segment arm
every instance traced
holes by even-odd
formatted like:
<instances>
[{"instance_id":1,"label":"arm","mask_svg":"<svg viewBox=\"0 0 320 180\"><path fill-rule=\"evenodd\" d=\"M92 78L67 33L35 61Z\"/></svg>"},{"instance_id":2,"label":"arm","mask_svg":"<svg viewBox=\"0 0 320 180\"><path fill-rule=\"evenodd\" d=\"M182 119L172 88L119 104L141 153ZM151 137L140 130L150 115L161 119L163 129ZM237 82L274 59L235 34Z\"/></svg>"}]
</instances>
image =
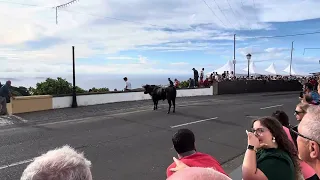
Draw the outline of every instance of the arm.
<instances>
[{"instance_id":1,"label":"arm","mask_svg":"<svg viewBox=\"0 0 320 180\"><path fill-rule=\"evenodd\" d=\"M257 168L256 157L256 152L253 150L251 150L247 149L245 154L242 169L242 174L243 180L268 180L268 179L264 174L262 171Z\"/></svg>"}]
</instances>

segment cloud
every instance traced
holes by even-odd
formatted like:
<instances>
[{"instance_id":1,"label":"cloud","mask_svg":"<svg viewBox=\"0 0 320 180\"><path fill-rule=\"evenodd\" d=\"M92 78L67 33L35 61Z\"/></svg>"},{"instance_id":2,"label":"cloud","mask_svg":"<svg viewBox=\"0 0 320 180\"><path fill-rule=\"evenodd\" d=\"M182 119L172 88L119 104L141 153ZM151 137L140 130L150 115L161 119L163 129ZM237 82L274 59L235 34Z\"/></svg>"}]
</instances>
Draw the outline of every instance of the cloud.
<instances>
[{"instance_id":1,"label":"cloud","mask_svg":"<svg viewBox=\"0 0 320 180\"><path fill-rule=\"evenodd\" d=\"M171 65L176 66L180 66L189 65L189 63L185 62L176 62L174 63L170 63Z\"/></svg>"},{"instance_id":2,"label":"cloud","mask_svg":"<svg viewBox=\"0 0 320 180\"><path fill-rule=\"evenodd\" d=\"M242 45L236 52L244 57L248 53L252 53L254 59L264 61L276 59L286 61L288 49L278 47L254 45L243 47L246 43L250 44L254 32L274 29L272 22L283 22L319 18L320 12L316 9L318 2L315 0L295 1L284 0L256 1L256 5L249 1L234 0L230 2L231 9L227 2L218 2L219 7L212 1L206 1L216 14L214 15L206 5L197 1L174 0L176 1L163 0L147 1L143 0L127 1L105 0L80 1L58 11L58 26L56 23L54 6L65 3L63 0L54 0L49 2L37 0L31 0L27 2L38 6L30 6L18 5L25 2L21 0L15 0L16 3L1 3L0 21L7 26L0 27L0 72L18 76L35 76L53 74L67 74L71 72L72 54L71 47L75 45L75 54L77 62L77 72L84 73L189 73L189 70L182 70L178 67L182 65L187 68L195 65L189 62L172 62L159 57L159 53L174 54L197 51L199 53L215 55L214 59L224 57L232 60L232 53L233 35L237 29L248 33L237 34L237 46ZM82 63L82 61L91 62L103 56L98 64ZM309 58L310 63L316 60Z\"/></svg>"}]
</instances>

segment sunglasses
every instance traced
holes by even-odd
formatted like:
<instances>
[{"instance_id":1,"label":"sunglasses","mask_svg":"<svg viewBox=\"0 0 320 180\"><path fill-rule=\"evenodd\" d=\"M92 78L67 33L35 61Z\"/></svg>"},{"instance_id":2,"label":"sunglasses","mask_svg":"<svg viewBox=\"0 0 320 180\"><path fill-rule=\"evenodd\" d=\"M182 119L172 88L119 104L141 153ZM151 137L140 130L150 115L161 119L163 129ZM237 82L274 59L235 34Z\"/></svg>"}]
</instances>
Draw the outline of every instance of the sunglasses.
<instances>
[{"instance_id":1,"label":"sunglasses","mask_svg":"<svg viewBox=\"0 0 320 180\"><path fill-rule=\"evenodd\" d=\"M296 135L311 141L312 141L316 142L320 147L320 144L316 141L313 139L303 135L296 131L291 128L290 127L290 131L296 134Z\"/></svg>"}]
</instances>

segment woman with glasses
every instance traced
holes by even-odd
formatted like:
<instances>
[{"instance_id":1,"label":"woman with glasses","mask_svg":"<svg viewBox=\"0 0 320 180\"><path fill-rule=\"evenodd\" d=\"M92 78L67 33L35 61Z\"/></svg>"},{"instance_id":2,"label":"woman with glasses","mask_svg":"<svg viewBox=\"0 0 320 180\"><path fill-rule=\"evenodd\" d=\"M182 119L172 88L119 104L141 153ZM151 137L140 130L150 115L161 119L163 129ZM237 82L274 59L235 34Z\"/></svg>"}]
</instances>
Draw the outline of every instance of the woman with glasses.
<instances>
[{"instance_id":1,"label":"woman with glasses","mask_svg":"<svg viewBox=\"0 0 320 180\"><path fill-rule=\"evenodd\" d=\"M248 136L248 146L244 158L242 169L242 176L243 180L296 180L303 179L300 169L297 154L295 150L293 145L288 138L281 124L275 119L271 117L264 117L253 121L252 126L251 132L247 132Z\"/></svg>"},{"instance_id":2,"label":"woman with glasses","mask_svg":"<svg viewBox=\"0 0 320 180\"><path fill-rule=\"evenodd\" d=\"M294 141L291 134L294 133L296 137L297 135L297 134L291 130L290 132L289 128L290 128L289 122L289 118L287 114L283 111L277 111L273 113L272 116L273 117L279 121L282 125L284 130L285 131L288 138L295 146L295 150L297 150L297 143L295 139ZM305 162L300 160L299 160L301 171L303 175L304 179L309 180L319 180L319 179L314 169Z\"/></svg>"}]
</instances>

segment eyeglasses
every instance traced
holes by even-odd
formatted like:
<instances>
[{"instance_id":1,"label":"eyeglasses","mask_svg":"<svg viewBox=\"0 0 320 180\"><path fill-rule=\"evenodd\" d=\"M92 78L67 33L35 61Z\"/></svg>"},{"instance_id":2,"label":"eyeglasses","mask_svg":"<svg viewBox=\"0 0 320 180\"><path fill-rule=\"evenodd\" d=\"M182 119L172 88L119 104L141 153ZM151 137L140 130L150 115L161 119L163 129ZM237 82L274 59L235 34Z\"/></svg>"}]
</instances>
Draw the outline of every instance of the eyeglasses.
<instances>
[{"instance_id":1,"label":"eyeglasses","mask_svg":"<svg viewBox=\"0 0 320 180\"><path fill-rule=\"evenodd\" d=\"M291 128L290 127L290 131L301 137L311 141L312 141L316 142L320 147L320 144L316 141L313 139L303 135L296 131Z\"/></svg>"},{"instance_id":2,"label":"eyeglasses","mask_svg":"<svg viewBox=\"0 0 320 180\"><path fill-rule=\"evenodd\" d=\"M306 112L302 112L296 111L295 110L294 115L296 115L301 114Z\"/></svg>"},{"instance_id":3,"label":"eyeglasses","mask_svg":"<svg viewBox=\"0 0 320 180\"><path fill-rule=\"evenodd\" d=\"M265 128L261 128L253 129L252 127L251 132L257 135L261 136L262 133L266 131L266 129Z\"/></svg>"}]
</instances>

